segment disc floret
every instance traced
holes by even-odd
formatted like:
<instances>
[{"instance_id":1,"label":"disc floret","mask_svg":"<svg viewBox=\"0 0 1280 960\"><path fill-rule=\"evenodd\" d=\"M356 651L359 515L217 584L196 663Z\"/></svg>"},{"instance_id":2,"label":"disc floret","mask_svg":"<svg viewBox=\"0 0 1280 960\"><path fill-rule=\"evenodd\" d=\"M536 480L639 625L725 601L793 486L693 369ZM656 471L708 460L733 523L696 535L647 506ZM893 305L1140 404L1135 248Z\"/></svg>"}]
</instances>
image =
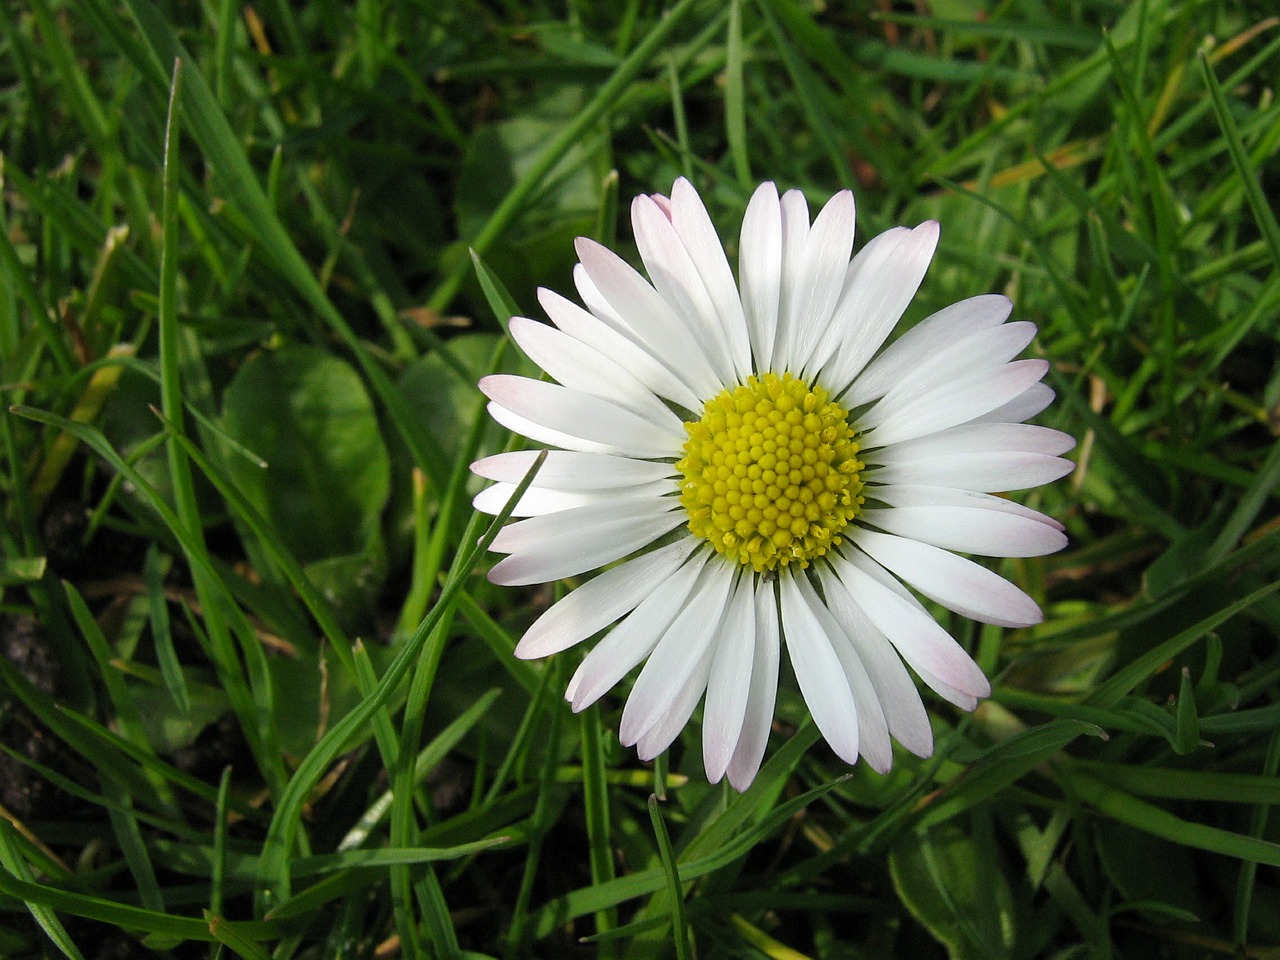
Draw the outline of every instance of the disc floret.
<instances>
[{"instance_id":1,"label":"disc floret","mask_svg":"<svg viewBox=\"0 0 1280 960\"><path fill-rule=\"evenodd\" d=\"M699 420L684 423L688 437L679 462L681 502L688 513L690 532L708 541L719 553L763 574L794 563L803 569L842 541L841 532L856 515L863 501L859 449L844 408L832 400L822 386L808 384L789 373L766 373L721 393L707 403Z\"/></svg>"}]
</instances>

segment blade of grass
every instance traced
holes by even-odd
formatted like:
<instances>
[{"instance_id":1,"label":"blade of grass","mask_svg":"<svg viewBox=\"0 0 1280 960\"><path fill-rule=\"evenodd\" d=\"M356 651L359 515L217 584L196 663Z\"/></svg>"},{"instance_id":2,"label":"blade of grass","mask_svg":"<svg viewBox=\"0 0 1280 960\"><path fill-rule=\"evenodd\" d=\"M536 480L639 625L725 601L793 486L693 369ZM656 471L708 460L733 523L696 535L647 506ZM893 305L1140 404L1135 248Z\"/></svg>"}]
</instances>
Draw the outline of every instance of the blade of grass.
<instances>
[{"instance_id":1,"label":"blade of grass","mask_svg":"<svg viewBox=\"0 0 1280 960\"><path fill-rule=\"evenodd\" d=\"M248 644L260 647L241 611L230 597L201 541L196 540L165 499L135 467L120 457L99 431L44 411L18 405L10 410L25 417L54 426L74 435L129 481L159 515L179 542L206 595L202 603L206 625L218 625L221 631L209 634L211 656L253 751L253 756L270 784L283 780L283 758L278 748L272 754L264 744L264 735L257 714L259 704L241 672L235 646L223 619L210 613L211 605L243 622L241 634L252 639Z\"/></svg>"},{"instance_id":2,"label":"blade of grass","mask_svg":"<svg viewBox=\"0 0 1280 960\"><path fill-rule=\"evenodd\" d=\"M482 718L501 694L499 688L488 691L461 715L447 726L425 747L419 752L415 761L414 774L415 782L419 783L445 758ZM337 846L339 851L354 849L366 842L373 830L388 815L394 793L388 789L365 812Z\"/></svg>"},{"instance_id":3,"label":"blade of grass","mask_svg":"<svg viewBox=\"0 0 1280 960\"><path fill-rule=\"evenodd\" d=\"M210 875L210 892L209 911L217 916L223 914L224 886L229 820L228 800L231 781L231 766L224 766L220 776L214 818L214 834L213 863Z\"/></svg>"},{"instance_id":4,"label":"blade of grass","mask_svg":"<svg viewBox=\"0 0 1280 960\"><path fill-rule=\"evenodd\" d=\"M650 819L654 833L671 906L671 915L669 919L671 926L677 960L690 960L689 934L684 906L684 895L679 870L674 857L669 836L661 812L657 795L651 794L647 802Z\"/></svg>"},{"instance_id":5,"label":"blade of grass","mask_svg":"<svg viewBox=\"0 0 1280 960\"><path fill-rule=\"evenodd\" d=\"M377 689L325 734L298 766L278 802L264 845L260 874L261 887L276 903L289 895L289 860L300 825L302 808L313 787L354 737L391 697L420 655L431 633L455 603L457 594L501 527L545 460L545 450L537 459L508 502L479 539L475 537L479 515L474 515L462 539L463 544L473 544L458 553L435 605L415 632L406 642L381 679Z\"/></svg>"},{"instance_id":6,"label":"blade of grass","mask_svg":"<svg viewBox=\"0 0 1280 960\"><path fill-rule=\"evenodd\" d=\"M434 869L428 867L423 878L414 888L431 939L442 960L462 960L462 953L439 881Z\"/></svg>"},{"instance_id":7,"label":"blade of grass","mask_svg":"<svg viewBox=\"0 0 1280 960\"><path fill-rule=\"evenodd\" d=\"M148 548L144 562L144 577L148 596L150 621L155 653L167 689L181 712L188 716L191 706L190 695L183 670L177 656L171 632L169 615L158 551L154 543Z\"/></svg>"},{"instance_id":8,"label":"blade of grass","mask_svg":"<svg viewBox=\"0 0 1280 960\"><path fill-rule=\"evenodd\" d=\"M821 102L823 86L792 44L779 20L775 5L782 6L779 0L759 0L757 6L773 40L773 44L791 80L812 132L821 141L829 163L839 182L847 184L854 183L856 179L843 150L833 131L839 128ZM793 9L787 4L788 12Z\"/></svg>"},{"instance_id":9,"label":"blade of grass","mask_svg":"<svg viewBox=\"0 0 1280 960\"><path fill-rule=\"evenodd\" d=\"M1136 658L1099 685L1085 698L1084 703L1089 706L1114 707L1143 680L1154 673L1160 666L1192 645L1210 631L1242 612L1250 608L1280 588L1280 580L1276 580L1224 607Z\"/></svg>"},{"instance_id":10,"label":"blade of grass","mask_svg":"<svg viewBox=\"0 0 1280 960\"><path fill-rule=\"evenodd\" d=\"M742 189L750 189L753 184L747 147L744 66L741 0L730 0L726 42L725 102L725 134L735 174Z\"/></svg>"},{"instance_id":11,"label":"blade of grass","mask_svg":"<svg viewBox=\"0 0 1280 960\"><path fill-rule=\"evenodd\" d=\"M183 112L190 131L229 198L245 216L263 256L340 339L355 358L387 412L388 418L400 433L418 465L431 476L433 483L443 488L446 457L375 358L369 352L328 296L276 215L214 95L199 71L193 71L182 87ZM189 58L172 27L150 0L126 0L126 6L146 43L132 56L135 64L154 87L163 62ZM85 0L96 6L100 0Z\"/></svg>"},{"instance_id":12,"label":"blade of grass","mask_svg":"<svg viewBox=\"0 0 1280 960\"><path fill-rule=\"evenodd\" d=\"M1076 797L1121 822L1179 845L1200 849L1264 865L1280 866L1280 844L1183 819L1172 814L1162 808L1138 799L1105 783L1071 764L1055 763L1060 782Z\"/></svg>"},{"instance_id":13,"label":"blade of grass","mask_svg":"<svg viewBox=\"0 0 1280 960\"><path fill-rule=\"evenodd\" d=\"M0 871L0 892L32 906L41 907L98 921L122 928L170 937L176 941L195 940L209 942L215 940L205 920L154 911L24 880L6 871ZM257 941L279 937L283 929L279 923L256 921L244 921L234 924L238 932ZM0 835L13 829L6 819L0 818Z\"/></svg>"},{"instance_id":14,"label":"blade of grass","mask_svg":"<svg viewBox=\"0 0 1280 960\"><path fill-rule=\"evenodd\" d=\"M237 927L227 922L222 918L205 910L204 916L213 937L216 941L228 947L245 960L270 960L270 954L263 948L255 943Z\"/></svg>"},{"instance_id":15,"label":"blade of grass","mask_svg":"<svg viewBox=\"0 0 1280 960\"><path fill-rule=\"evenodd\" d=\"M524 781L524 769L535 732L549 710L563 709L563 705L555 702L551 692L558 670L544 669L541 674L540 682L530 701L515 735L494 776L492 781L481 802L481 807L487 807L497 802L503 788L510 778L519 783Z\"/></svg>"},{"instance_id":16,"label":"blade of grass","mask_svg":"<svg viewBox=\"0 0 1280 960\"><path fill-rule=\"evenodd\" d=\"M418 831L414 816L414 803L418 798L414 759L425 719L426 708L453 620L453 610L447 610L432 631L411 675L401 727L398 758L392 773L393 791L390 825L390 841L394 846L407 847L419 842ZM412 909L416 899L413 878L406 864L390 869L392 900L404 954L412 960L422 956ZM456 937L449 923L447 931L437 923L427 922L434 950L444 956L455 956L458 950ZM442 902L431 906L431 914L438 919L448 917L448 909ZM428 884L420 894L433 901L437 890L436 885Z\"/></svg>"},{"instance_id":17,"label":"blade of grass","mask_svg":"<svg viewBox=\"0 0 1280 960\"><path fill-rule=\"evenodd\" d=\"M605 778L605 765L602 724L598 705L594 704L579 714L581 736L583 804L587 829L589 865L593 884L607 883L615 879L608 787ZM617 927L617 910L611 906L596 912L594 917L596 935L605 934ZM617 955L612 940L609 946L601 948L601 960L610 960Z\"/></svg>"},{"instance_id":18,"label":"blade of grass","mask_svg":"<svg viewBox=\"0 0 1280 960\"><path fill-rule=\"evenodd\" d=\"M408 850L385 849L306 858L297 863L296 875L300 877L323 874L325 878L303 890L270 912L268 920L281 920L309 916L326 904L353 891L366 889L382 882L383 868L394 865L431 863L463 858L492 849L507 842L506 838L497 837L446 848L416 848Z\"/></svg>"},{"instance_id":19,"label":"blade of grass","mask_svg":"<svg viewBox=\"0 0 1280 960\"><path fill-rule=\"evenodd\" d=\"M478 406L465 438L462 448L450 471L447 484L439 501L438 512L424 551L420 554L415 552L413 574L415 580L427 586L435 585L454 526L455 518L466 497L466 485L471 477L469 465L474 459L490 422L486 407ZM488 372L493 373L499 369L508 344L504 338L495 345L488 364ZM420 619L423 611L411 609L407 600L400 619L400 628L407 634L418 620L410 621L406 618L409 613Z\"/></svg>"},{"instance_id":20,"label":"blade of grass","mask_svg":"<svg viewBox=\"0 0 1280 960\"><path fill-rule=\"evenodd\" d=\"M1255 889L1257 873L1257 864L1250 861L1242 864L1240 874L1237 879L1232 928L1234 942L1243 946L1249 939L1249 920ZM1275 785L1277 772L1280 768L1280 729L1271 735L1263 762L1260 779L1268 785ZM1258 801L1251 812L1248 837L1260 840L1266 830L1271 808L1277 804L1277 799L1268 801Z\"/></svg>"},{"instance_id":21,"label":"blade of grass","mask_svg":"<svg viewBox=\"0 0 1280 960\"><path fill-rule=\"evenodd\" d=\"M530 819L527 855L514 905L513 921L507 934L504 957L510 960L528 951L527 938L531 935L530 912L529 907L547 837L559 816L559 807L563 802L563 790L557 789L555 776L560 748L562 710L551 710L550 724L545 736L546 750L540 772L537 799ZM548 672L552 677L551 682L560 687L559 676L563 660L556 660Z\"/></svg>"},{"instance_id":22,"label":"blade of grass","mask_svg":"<svg viewBox=\"0 0 1280 960\"><path fill-rule=\"evenodd\" d=\"M470 243L471 248L481 255L510 227L537 189L571 148L615 109L621 96L664 48L673 32L696 5L699 0L678 0L599 88L586 106L534 159ZM462 284L468 265L462 260L455 269L440 282L427 304L432 310L443 311L455 297Z\"/></svg>"},{"instance_id":23,"label":"blade of grass","mask_svg":"<svg viewBox=\"0 0 1280 960\"><path fill-rule=\"evenodd\" d=\"M54 910L37 902L27 901L26 907L41 928L62 954L70 960L85 960ZM15 828L5 816L0 816L0 865L17 880L31 883L34 879L29 867L18 851L14 836ZM0 872L0 885L3 885L4 874Z\"/></svg>"},{"instance_id":24,"label":"blade of grass","mask_svg":"<svg viewBox=\"0 0 1280 960\"><path fill-rule=\"evenodd\" d=\"M686 882L718 870L744 856L757 844L818 798L846 781L847 776L823 784L774 807L770 806L806 752L818 739L817 729L808 723L767 762L747 792L736 798L724 812L686 846L679 859L681 878ZM613 881L581 888L550 902L534 914L531 926L536 937L544 937L567 921L643 896L666 890L666 872L659 867L637 872ZM757 822L736 834L758 813Z\"/></svg>"},{"instance_id":25,"label":"blade of grass","mask_svg":"<svg viewBox=\"0 0 1280 960\"><path fill-rule=\"evenodd\" d=\"M1270 252L1274 268L1280 271L1280 227L1272 206L1267 199L1242 141L1239 130L1221 87L1205 53L1202 49L1197 58L1206 87L1210 95L1210 102L1219 126L1227 143L1228 151L1244 190L1245 196L1252 211L1258 228Z\"/></svg>"}]
</instances>

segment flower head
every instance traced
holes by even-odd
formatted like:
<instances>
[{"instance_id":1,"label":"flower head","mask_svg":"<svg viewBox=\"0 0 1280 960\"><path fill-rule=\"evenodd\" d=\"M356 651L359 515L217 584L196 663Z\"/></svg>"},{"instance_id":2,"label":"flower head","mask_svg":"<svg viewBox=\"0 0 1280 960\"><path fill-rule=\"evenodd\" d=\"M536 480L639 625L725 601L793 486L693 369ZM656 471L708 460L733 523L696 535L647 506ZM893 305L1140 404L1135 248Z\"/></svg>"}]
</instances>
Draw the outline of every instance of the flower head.
<instances>
[{"instance_id":1,"label":"flower head","mask_svg":"<svg viewBox=\"0 0 1280 960\"><path fill-rule=\"evenodd\" d=\"M666 750L702 700L706 775L744 790L759 769L771 725L782 648L818 728L838 756L888 770L892 738L921 757L933 750L930 723L908 668L943 699L968 710L991 691L985 674L924 608L915 593L970 618L1004 626L1027 626L1043 619L1035 602L1011 583L954 551L997 557L1042 556L1066 544L1060 523L992 493L1037 486L1066 474L1070 436L1025 422L1051 402L1044 360L1014 360L1036 333L1030 322L1006 322L1012 305L1002 296L977 296L934 313L881 350L923 278L938 240L937 223L888 230L853 255L854 201L848 190L835 195L811 222L803 195L760 185L742 221L737 282L700 197L683 178L668 197L640 195L631 206L634 231L648 279L600 244L581 238L575 280L584 307L544 289L538 296L554 326L517 317L510 322L513 339L557 384L510 376L489 376L480 383L495 421L553 448L519 503L492 548L507 555L489 573L497 584L533 584L609 567L546 611L528 630L515 652L526 659L557 653L613 625L582 661L565 694L576 711L587 707L643 662L623 713L619 737L647 760ZM537 456L532 450L487 457L472 467L494 483L474 501L481 511L499 513Z\"/></svg>"}]
</instances>

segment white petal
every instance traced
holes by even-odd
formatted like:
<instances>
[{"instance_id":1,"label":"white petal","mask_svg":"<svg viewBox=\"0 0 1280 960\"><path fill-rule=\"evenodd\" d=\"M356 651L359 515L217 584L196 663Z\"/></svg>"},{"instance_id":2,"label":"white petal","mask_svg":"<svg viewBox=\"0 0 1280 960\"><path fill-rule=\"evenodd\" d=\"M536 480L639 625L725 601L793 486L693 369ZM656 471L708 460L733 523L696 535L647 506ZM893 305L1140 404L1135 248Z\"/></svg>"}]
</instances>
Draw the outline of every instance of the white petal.
<instances>
[{"instance_id":1,"label":"white petal","mask_svg":"<svg viewBox=\"0 0 1280 960\"><path fill-rule=\"evenodd\" d=\"M908 539L859 528L848 538L884 567L925 596L946 607L972 619L1007 627L1022 627L1041 622L1044 616L1033 600L1010 582L976 563L936 547Z\"/></svg>"},{"instance_id":2,"label":"white petal","mask_svg":"<svg viewBox=\"0 0 1280 960\"><path fill-rule=\"evenodd\" d=\"M917 673L923 683L945 700L966 711L974 711L980 698L946 683L931 673L917 669Z\"/></svg>"},{"instance_id":3,"label":"white petal","mask_svg":"<svg viewBox=\"0 0 1280 960\"><path fill-rule=\"evenodd\" d=\"M884 462L897 463L921 458L972 453L1025 452L1056 456L1068 451L1076 444L1069 434L1043 426L1017 423L982 423L961 425L894 445L891 456L886 453Z\"/></svg>"},{"instance_id":4,"label":"white petal","mask_svg":"<svg viewBox=\"0 0 1280 960\"><path fill-rule=\"evenodd\" d=\"M496 405L525 420L553 431L610 447L628 455L649 458L677 456L686 438L681 429L660 427L614 404L586 393L554 384L511 375L495 375L482 378L478 386Z\"/></svg>"},{"instance_id":5,"label":"white petal","mask_svg":"<svg viewBox=\"0 0 1280 960\"><path fill-rule=\"evenodd\" d=\"M982 370L988 371L988 375L1011 360L1027 346L1035 336L1036 326L1028 321L1018 321L975 332L949 349L931 354L918 353L910 359L909 371L884 396L883 405L900 403L945 387L955 380L957 371L962 371L966 379L972 379Z\"/></svg>"},{"instance_id":6,"label":"white petal","mask_svg":"<svg viewBox=\"0 0 1280 960\"><path fill-rule=\"evenodd\" d=\"M1008 499L979 492L939 486L898 484L869 488L865 491L868 497L894 507L908 507L942 505L947 506L977 507L1012 514L1046 524L1060 531L1066 528L1057 520Z\"/></svg>"},{"instance_id":7,"label":"white petal","mask_svg":"<svg viewBox=\"0 0 1280 960\"><path fill-rule=\"evenodd\" d=\"M850 408L878 399L911 374L921 358L942 354L974 333L1003 323L1013 307L1009 299L999 295L983 295L960 301L933 314L908 329L861 372L843 399Z\"/></svg>"},{"instance_id":8,"label":"white petal","mask_svg":"<svg viewBox=\"0 0 1280 960\"><path fill-rule=\"evenodd\" d=\"M823 363L823 380L837 396L856 378L898 322L922 281L937 245L939 230L937 222L928 221L909 231L899 228L872 239L850 263L841 297L832 320L833 334L840 330L840 341L815 350L815 363Z\"/></svg>"},{"instance_id":9,"label":"white petal","mask_svg":"<svg viewBox=\"0 0 1280 960\"><path fill-rule=\"evenodd\" d=\"M574 266L573 273L574 283L584 304L593 316L633 343L641 344L642 340L626 319L619 314L597 287L583 264L579 263Z\"/></svg>"},{"instance_id":10,"label":"white petal","mask_svg":"<svg viewBox=\"0 0 1280 960\"><path fill-rule=\"evenodd\" d=\"M673 369L631 337L569 300L542 287L538 292L539 300L548 316L559 329L599 352L613 358L656 394L691 410L701 409L702 402ZM586 271L580 271L585 280Z\"/></svg>"},{"instance_id":11,"label":"white petal","mask_svg":"<svg viewBox=\"0 0 1280 960\"><path fill-rule=\"evenodd\" d=\"M635 198L632 207L632 220L636 242L647 272L655 288L686 328L693 332L703 347L721 383L732 383L737 377L736 367L727 345L727 331L696 267L670 219L649 197L641 195Z\"/></svg>"},{"instance_id":12,"label":"white petal","mask_svg":"<svg viewBox=\"0 0 1280 960\"><path fill-rule=\"evenodd\" d=\"M833 567L849 594L872 623L885 635L905 661L928 683L933 678L972 697L984 697L990 694L990 682L966 651L926 612L891 589L871 572L875 564L866 557L855 555L841 558Z\"/></svg>"},{"instance_id":13,"label":"white petal","mask_svg":"<svg viewBox=\"0 0 1280 960\"><path fill-rule=\"evenodd\" d=\"M775 184L766 182L758 187L747 207L741 228L739 266L742 304L757 369L766 369L770 367L777 329L782 277L782 224L780 203Z\"/></svg>"},{"instance_id":14,"label":"white petal","mask_svg":"<svg viewBox=\"0 0 1280 960\"><path fill-rule=\"evenodd\" d=\"M1070 460L1037 453L1009 452L974 452L915 459L901 463L896 461L863 472L865 481L889 484L912 484L946 486L985 492L1000 492L1033 488L1056 480L1070 472L1074 466Z\"/></svg>"},{"instance_id":15,"label":"white petal","mask_svg":"<svg viewBox=\"0 0 1280 960\"><path fill-rule=\"evenodd\" d=\"M576 247L582 265L602 296L653 355L662 357L699 396L713 397L723 385L723 379L716 374L717 367L709 357L708 350L723 348L707 343L700 330L690 330L652 286L626 262L604 246L584 238L579 238Z\"/></svg>"},{"instance_id":16,"label":"white petal","mask_svg":"<svg viewBox=\"0 0 1280 960\"><path fill-rule=\"evenodd\" d=\"M647 196L661 209L664 215L670 221L673 217L672 199L664 195L655 193ZM682 177L677 179L677 185L681 182L689 183Z\"/></svg>"},{"instance_id":17,"label":"white petal","mask_svg":"<svg viewBox=\"0 0 1280 960\"><path fill-rule=\"evenodd\" d=\"M872 768L881 773L886 773L892 767L892 749L888 727L878 693L854 644L814 590L807 577L795 577L795 583L837 655L852 694L858 722L860 754Z\"/></svg>"},{"instance_id":18,"label":"white petal","mask_svg":"<svg viewBox=\"0 0 1280 960\"><path fill-rule=\"evenodd\" d=\"M875 626L830 566L822 564L819 573L828 608L856 649L874 688L890 732L904 747L917 756L926 757L932 753L933 745L932 729L920 695L902 660L882 631Z\"/></svg>"},{"instance_id":19,"label":"white petal","mask_svg":"<svg viewBox=\"0 0 1280 960\"><path fill-rule=\"evenodd\" d=\"M801 292L798 288L801 282L809 227L809 213L804 195L798 190L789 190L782 196L780 205L781 219L781 280L778 321L770 367L775 372L785 372L787 363L794 357L796 336L795 324L796 318L792 304Z\"/></svg>"},{"instance_id":20,"label":"white petal","mask_svg":"<svg viewBox=\"0 0 1280 960\"><path fill-rule=\"evenodd\" d=\"M626 452L611 445L588 440L537 424L510 411L498 404L491 402L485 407L494 421L514 433L538 442L570 450L605 455L625 455Z\"/></svg>"},{"instance_id":21,"label":"white petal","mask_svg":"<svg viewBox=\"0 0 1280 960\"><path fill-rule=\"evenodd\" d=\"M862 510L859 521L889 533L931 544L942 549L993 557L1034 557L1056 552L1066 545L1066 536L1056 527L1032 518L978 506L940 505L920 505Z\"/></svg>"},{"instance_id":22,"label":"white petal","mask_svg":"<svg viewBox=\"0 0 1280 960\"><path fill-rule=\"evenodd\" d=\"M983 369L974 374L959 377L938 388L919 395L898 398L887 396L878 401L859 421L872 427L861 439L865 449L903 442L967 422L1009 401L1044 376L1048 368L1047 361L1031 359L1011 362L995 370Z\"/></svg>"},{"instance_id":23,"label":"white petal","mask_svg":"<svg viewBox=\"0 0 1280 960\"><path fill-rule=\"evenodd\" d=\"M533 486L569 491L590 491L629 485L643 485L674 477L676 472L670 463L629 459L625 457L562 451L550 451L533 481ZM472 472L486 479L518 485L542 451L530 450L503 453L484 458L470 465Z\"/></svg>"},{"instance_id":24,"label":"white petal","mask_svg":"<svg viewBox=\"0 0 1280 960\"><path fill-rule=\"evenodd\" d=\"M1055 397L1054 391L1044 383L1033 383L1023 393L992 411L974 419L973 423L1001 422L1021 423L1037 415L1049 406Z\"/></svg>"},{"instance_id":25,"label":"white petal","mask_svg":"<svg viewBox=\"0 0 1280 960\"><path fill-rule=\"evenodd\" d=\"M510 321L510 333L527 356L555 380L567 387L588 393L610 402L678 435L683 429L681 421L649 388L612 358L551 326L521 317L513 316Z\"/></svg>"},{"instance_id":26,"label":"white petal","mask_svg":"<svg viewBox=\"0 0 1280 960\"><path fill-rule=\"evenodd\" d=\"M509 514L513 517L529 517L547 515L594 504L628 498L644 498L657 499L678 492L674 480L665 479L646 484L627 484L587 491L564 491L531 485ZM495 483L476 495L472 502L475 510L496 516L505 506L517 488L517 484Z\"/></svg>"},{"instance_id":27,"label":"white petal","mask_svg":"<svg viewBox=\"0 0 1280 960\"><path fill-rule=\"evenodd\" d=\"M506 525L494 540L492 550L513 554L494 565L488 577L492 582L504 585L522 585L547 582L582 573L604 565L642 548L686 521L687 515L682 511L668 508L676 501L632 498L624 501L591 505L555 514L534 517Z\"/></svg>"},{"instance_id":28,"label":"white petal","mask_svg":"<svg viewBox=\"0 0 1280 960\"><path fill-rule=\"evenodd\" d=\"M576 713L589 706L621 680L626 674L649 655L662 635L680 611L706 561L709 550L698 553L661 583L652 584L652 589L636 608L598 643L584 659L566 687L565 696Z\"/></svg>"},{"instance_id":29,"label":"white petal","mask_svg":"<svg viewBox=\"0 0 1280 960\"><path fill-rule=\"evenodd\" d=\"M689 598L648 659L635 684L623 712L619 733L620 742L625 746L632 746L659 721L690 682L698 679L695 668L710 650L711 642L724 615L734 573L727 563L712 561L705 566ZM705 688L706 676L704 672L694 703Z\"/></svg>"},{"instance_id":30,"label":"white petal","mask_svg":"<svg viewBox=\"0 0 1280 960\"><path fill-rule=\"evenodd\" d=\"M789 299L784 308L789 318L785 324L792 332L791 355L775 363L775 369L798 371L805 369L816 345L831 323L832 315L840 296L853 245L855 208L853 194L846 189L834 195L819 213L807 234L797 277L788 286Z\"/></svg>"},{"instance_id":31,"label":"white petal","mask_svg":"<svg viewBox=\"0 0 1280 960\"><path fill-rule=\"evenodd\" d=\"M754 576L747 573L739 576L723 622L714 643L714 653L709 674L702 729L704 763L709 782L718 782L724 775L741 736L750 693L755 642L755 594Z\"/></svg>"},{"instance_id":32,"label":"white petal","mask_svg":"<svg viewBox=\"0 0 1280 960\"><path fill-rule=\"evenodd\" d=\"M638 758L647 761L652 760L667 749L688 722L706 687L713 651L709 645L690 670L677 692L653 726L640 737L635 744Z\"/></svg>"},{"instance_id":33,"label":"white petal","mask_svg":"<svg viewBox=\"0 0 1280 960\"><path fill-rule=\"evenodd\" d=\"M688 180L679 177L674 186L670 206L672 222L692 261L719 316L739 380L744 380L752 370L750 342L738 289L719 237L697 192Z\"/></svg>"},{"instance_id":34,"label":"white petal","mask_svg":"<svg viewBox=\"0 0 1280 960\"><path fill-rule=\"evenodd\" d=\"M537 659L563 651L605 628L633 609L649 594L667 589L666 582L692 552L699 542L696 538L689 536L620 564L575 589L548 609L528 629L514 651L520 659Z\"/></svg>"},{"instance_id":35,"label":"white petal","mask_svg":"<svg viewBox=\"0 0 1280 960\"><path fill-rule=\"evenodd\" d=\"M1074 446L1074 440L1067 434L1041 426L1013 423L968 423L865 454L869 467L864 473L865 481L888 484L920 484L949 487L960 487L989 492L1033 487L1059 478L1072 469L1072 463L1057 456Z\"/></svg>"},{"instance_id":36,"label":"white petal","mask_svg":"<svg viewBox=\"0 0 1280 960\"><path fill-rule=\"evenodd\" d=\"M829 638L796 585L794 576L790 574L779 577L783 634L797 681L815 723L836 754L852 765L858 758L859 740L858 718L852 692L842 666Z\"/></svg>"},{"instance_id":37,"label":"white petal","mask_svg":"<svg viewBox=\"0 0 1280 960\"><path fill-rule=\"evenodd\" d=\"M772 589L757 587L755 591L755 626L754 649L750 688L747 700L747 709L739 739L727 769L727 776L732 786L739 791L745 791L756 776L766 749L774 711L780 655L780 634L776 602Z\"/></svg>"}]
</instances>

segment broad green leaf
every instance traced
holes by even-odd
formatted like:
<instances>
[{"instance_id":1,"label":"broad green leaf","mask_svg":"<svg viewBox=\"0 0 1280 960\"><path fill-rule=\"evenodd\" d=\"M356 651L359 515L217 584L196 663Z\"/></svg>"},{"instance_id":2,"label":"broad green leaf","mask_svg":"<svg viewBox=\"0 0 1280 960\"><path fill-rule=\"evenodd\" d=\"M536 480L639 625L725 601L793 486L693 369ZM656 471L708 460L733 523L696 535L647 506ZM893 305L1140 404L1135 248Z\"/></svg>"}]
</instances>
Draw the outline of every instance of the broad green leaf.
<instances>
[{"instance_id":1,"label":"broad green leaf","mask_svg":"<svg viewBox=\"0 0 1280 960\"><path fill-rule=\"evenodd\" d=\"M1194 914L1198 908L1196 865L1188 849L1117 822L1102 819L1095 825L1101 861L1118 889L1129 901L1149 901ZM1151 869L1151 864L1159 864L1159 869Z\"/></svg>"},{"instance_id":2,"label":"broad green leaf","mask_svg":"<svg viewBox=\"0 0 1280 960\"><path fill-rule=\"evenodd\" d=\"M958 822L953 821L926 831L914 831L903 835L890 851L889 866L896 891L910 912L946 947L952 960L990 960L1011 956L1014 939L1013 897L1007 879L998 866L998 855L989 832L971 832Z\"/></svg>"},{"instance_id":3,"label":"broad green leaf","mask_svg":"<svg viewBox=\"0 0 1280 960\"><path fill-rule=\"evenodd\" d=\"M224 393L223 418L227 433L268 462L262 471L238 458L228 458L228 467L255 506L267 517L296 558L306 563L363 554L370 548L389 489L389 460L370 398L352 366L313 346L291 346L250 359L238 372Z\"/></svg>"},{"instance_id":4,"label":"broad green leaf","mask_svg":"<svg viewBox=\"0 0 1280 960\"><path fill-rule=\"evenodd\" d=\"M460 451L470 425L485 402L483 396L476 387L477 380L489 372L489 366L498 337L487 333L467 333L451 339L448 344L449 359L438 353L428 354L406 368L396 385L409 408L436 440L447 455L454 456Z\"/></svg>"}]
</instances>

